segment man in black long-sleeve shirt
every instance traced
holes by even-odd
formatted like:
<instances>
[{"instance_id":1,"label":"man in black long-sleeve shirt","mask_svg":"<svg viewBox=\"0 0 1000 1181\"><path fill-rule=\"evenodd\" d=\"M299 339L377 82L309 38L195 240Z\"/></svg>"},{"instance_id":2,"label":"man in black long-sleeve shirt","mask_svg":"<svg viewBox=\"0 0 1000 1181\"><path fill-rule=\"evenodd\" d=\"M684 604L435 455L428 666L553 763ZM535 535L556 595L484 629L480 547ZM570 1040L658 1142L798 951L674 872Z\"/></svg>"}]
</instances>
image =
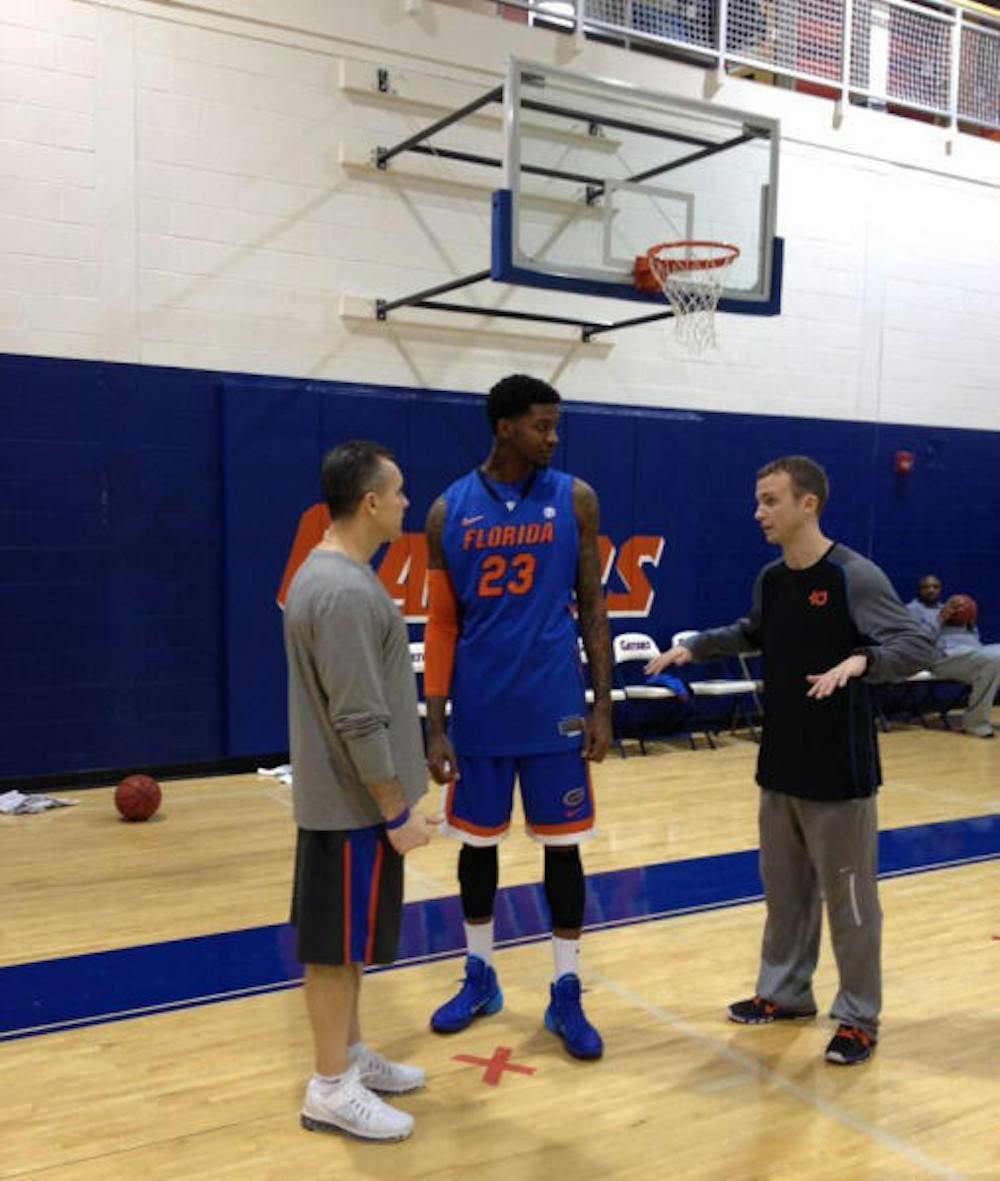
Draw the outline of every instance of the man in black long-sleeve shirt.
<instances>
[{"instance_id":1,"label":"man in black long-sleeve shirt","mask_svg":"<svg viewBox=\"0 0 1000 1181\"><path fill-rule=\"evenodd\" d=\"M823 896L826 900L840 987L830 1011L839 1026L826 1051L826 1060L847 1066L868 1060L877 1039L881 996L881 913L877 891L877 793L881 776L870 684L902 679L931 663L934 647L903 606L884 573L874 563L823 535L818 520L829 493L825 471L812 460L796 456L774 460L757 473L755 517L769 542L781 547L783 558L766 566L756 578L750 615L729 626L702 632L662 654L646 671L658 672L669 665L759 650L764 658L765 712L756 779L760 787L760 861L767 911L756 995L728 1007L729 1019L742 1024L767 1024L776 1020L814 1017L817 1011L811 984L819 953Z\"/></svg>"}]
</instances>

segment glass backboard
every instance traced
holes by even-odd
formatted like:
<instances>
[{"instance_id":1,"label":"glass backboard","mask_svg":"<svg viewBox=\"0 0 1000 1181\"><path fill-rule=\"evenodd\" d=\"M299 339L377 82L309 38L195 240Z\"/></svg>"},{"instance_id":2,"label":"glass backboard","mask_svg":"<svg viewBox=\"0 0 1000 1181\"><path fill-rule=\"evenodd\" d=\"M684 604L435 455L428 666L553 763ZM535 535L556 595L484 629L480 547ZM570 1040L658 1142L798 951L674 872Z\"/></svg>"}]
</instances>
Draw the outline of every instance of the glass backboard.
<instances>
[{"instance_id":1,"label":"glass backboard","mask_svg":"<svg viewBox=\"0 0 1000 1181\"><path fill-rule=\"evenodd\" d=\"M779 122L712 104L515 59L511 59L505 93L505 188L494 194L492 277L496 280L605 296L662 302L662 295L637 292L632 279L635 258L657 243L682 240L711 241L739 247L739 257L727 273L719 310L773 315L780 311L781 243L774 235L778 180Z\"/></svg>"}]
</instances>

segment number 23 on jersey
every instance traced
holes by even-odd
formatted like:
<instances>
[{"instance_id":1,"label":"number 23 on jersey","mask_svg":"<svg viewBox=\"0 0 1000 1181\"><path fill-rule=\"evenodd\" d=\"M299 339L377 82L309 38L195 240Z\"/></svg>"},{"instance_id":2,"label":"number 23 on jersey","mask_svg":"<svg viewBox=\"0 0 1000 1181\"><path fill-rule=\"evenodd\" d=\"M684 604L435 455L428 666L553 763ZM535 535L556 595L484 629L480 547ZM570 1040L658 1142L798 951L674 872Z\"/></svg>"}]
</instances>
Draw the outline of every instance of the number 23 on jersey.
<instances>
[{"instance_id":1,"label":"number 23 on jersey","mask_svg":"<svg viewBox=\"0 0 1000 1181\"><path fill-rule=\"evenodd\" d=\"M536 561L534 555L527 553L518 553L508 558L503 555L494 553L486 556L481 563L478 587L478 597L483 598L499 597L506 593L514 595L525 595L533 586Z\"/></svg>"}]
</instances>

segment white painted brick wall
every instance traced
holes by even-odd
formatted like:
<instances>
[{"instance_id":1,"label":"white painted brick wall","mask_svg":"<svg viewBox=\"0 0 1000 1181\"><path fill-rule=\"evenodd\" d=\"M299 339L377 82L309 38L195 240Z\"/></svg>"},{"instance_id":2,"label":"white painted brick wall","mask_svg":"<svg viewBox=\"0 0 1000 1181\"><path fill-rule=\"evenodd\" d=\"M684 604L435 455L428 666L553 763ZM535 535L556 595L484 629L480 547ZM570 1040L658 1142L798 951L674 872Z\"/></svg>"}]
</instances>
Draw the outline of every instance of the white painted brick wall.
<instances>
[{"instance_id":1,"label":"white painted brick wall","mask_svg":"<svg viewBox=\"0 0 1000 1181\"><path fill-rule=\"evenodd\" d=\"M835 131L828 103L744 82L727 80L718 101L783 119L779 228L788 241L782 317L721 317L718 351L698 360L681 353L665 324L627 331L585 347L565 332L415 312L388 324L340 317L341 297L392 297L488 266L489 192L500 174L437 160L406 161L384 175L364 167L372 147L399 139L439 117L439 109L390 102L372 91L376 66L388 65L401 92L459 103L499 82L508 53L700 97L703 72L427 2L423 20L406 14L403 2L372 5L285 0L279 27L266 0L218 0L211 11L183 0L153 9L141 0L3 0L0 17L0 350L480 391L514 368L555 380L566 396L630 404L933 423L1000 429L1000 146L961 137L949 157L941 130L857 110ZM612 318L622 305L480 284L455 297L516 308L564 308ZM499 121L494 111L454 137L499 152Z\"/></svg>"}]
</instances>

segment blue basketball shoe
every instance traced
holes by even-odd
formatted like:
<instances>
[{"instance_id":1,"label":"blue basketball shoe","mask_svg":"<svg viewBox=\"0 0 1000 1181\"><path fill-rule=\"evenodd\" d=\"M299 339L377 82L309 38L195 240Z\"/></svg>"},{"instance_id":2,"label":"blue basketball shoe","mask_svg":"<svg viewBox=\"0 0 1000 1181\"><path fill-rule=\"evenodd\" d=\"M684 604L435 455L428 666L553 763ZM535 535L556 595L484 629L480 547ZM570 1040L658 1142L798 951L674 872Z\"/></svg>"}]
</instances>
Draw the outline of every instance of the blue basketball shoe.
<instances>
[{"instance_id":1,"label":"blue basketball shoe","mask_svg":"<svg viewBox=\"0 0 1000 1181\"><path fill-rule=\"evenodd\" d=\"M603 1053L603 1042L598 1032L589 1022L583 1012L581 1004L581 984L577 974L566 973L550 986L551 1000L544 1017L544 1028L560 1037L571 1056L582 1059L599 1059Z\"/></svg>"},{"instance_id":2,"label":"blue basketball shoe","mask_svg":"<svg viewBox=\"0 0 1000 1181\"><path fill-rule=\"evenodd\" d=\"M464 981L458 993L434 1012L430 1021L431 1030L440 1033L455 1033L467 1028L475 1017L493 1015L503 1008L503 995L494 969L477 956L467 955Z\"/></svg>"}]
</instances>

